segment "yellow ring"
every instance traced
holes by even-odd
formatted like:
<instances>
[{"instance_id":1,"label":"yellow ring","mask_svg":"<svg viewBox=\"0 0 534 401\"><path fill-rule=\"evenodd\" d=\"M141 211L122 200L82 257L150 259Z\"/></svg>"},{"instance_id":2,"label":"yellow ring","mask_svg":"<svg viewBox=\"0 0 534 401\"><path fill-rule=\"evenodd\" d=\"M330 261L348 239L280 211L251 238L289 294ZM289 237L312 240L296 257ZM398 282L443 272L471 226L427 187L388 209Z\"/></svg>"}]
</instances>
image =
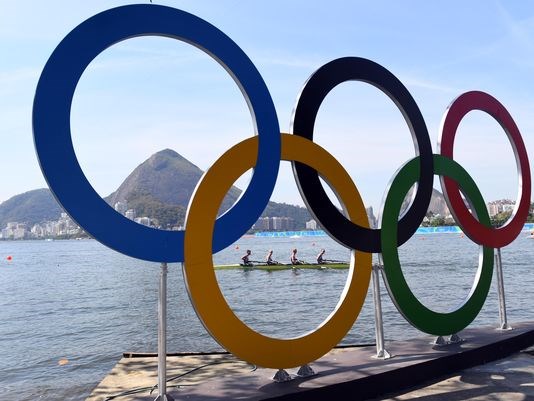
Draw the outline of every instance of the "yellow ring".
<instances>
[{"instance_id":1,"label":"yellow ring","mask_svg":"<svg viewBox=\"0 0 534 401\"><path fill-rule=\"evenodd\" d=\"M243 173L255 165L258 146L257 137L251 137L234 146L222 155L204 175L193 196L187 213L184 248L184 275L190 298L200 319L208 331L218 343L239 358L256 365L276 369L296 367L313 361L324 355L340 342L351 328L360 312L366 296L371 275L372 254L353 250L347 281L335 310L314 330L300 337L285 339L272 338L252 330L237 317L226 301L217 282L212 259L212 237L218 209L229 188ZM331 186L344 206L351 221L363 227L369 227L367 215L358 190L348 174L332 155L315 143L299 136L282 134L282 159L299 161L315 169Z\"/></svg>"}]
</instances>

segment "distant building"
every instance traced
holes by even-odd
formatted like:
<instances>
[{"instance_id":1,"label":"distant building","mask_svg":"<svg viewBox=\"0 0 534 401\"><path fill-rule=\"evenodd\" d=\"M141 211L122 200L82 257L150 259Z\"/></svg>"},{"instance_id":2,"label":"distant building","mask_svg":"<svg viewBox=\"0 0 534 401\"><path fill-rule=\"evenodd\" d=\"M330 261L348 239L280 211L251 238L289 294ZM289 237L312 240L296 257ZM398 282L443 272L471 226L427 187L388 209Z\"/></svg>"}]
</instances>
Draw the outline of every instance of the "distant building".
<instances>
[{"instance_id":1,"label":"distant building","mask_svg":"<svg viewBox=\"0 0 534 401\"><path fill-rule=\"evenodd\" d=\"M136 216L136 213L134 209L128 209L125 213L125 217L126 217L131 220L135 220Z\"/></svg>"},{"instance_id":2,"label":"distant building","mask_svg":"<svg viewBox=\"0 0 534 401\"><path fill-rule=\"evenodd\" d=\"M260 217L255 224L254 223L253 229L260 231L265 231L270 229L271 228L270 223L270 218L268 217Z\"/></svg>"},{"instance_id":3,"label":"distant building","mask_svg":"<svg viewBox=\"0 0 534 401\"><path fill-rule=\"evenodd\" d=\"M26 225L21 223L15 222L9 222L4 229L0 232L3 239L24 239L29 237L29 232L26 227Z\"/></svg>"},{"instance_id":4,"label":"distant building","mask_svg":"<svg viewBox=\"0 0 534 401\"><path fill-rule=\"evenodd\" d=\"M114 208L116 211L124 215L128 209L127 201L119 201L115 203Z\"/></svg>"},{"instance_id":5,"label":"distant building","mask_svg":"<svg viewBox=\"0 0 534 401\"><path fill-rule=\"evenodd\" d=\"M282 221L280 217L272 217L270 221L271 223L271 229L277 231L283 230L282 229Z\"/></svg>"},{"instance_id":6,"label":"distant building","mask_svg":"<svg viewBox=\"0 0 534 401\"><path fill-rule=\"evenodd\" d=\"M39 224L35 224L31 229L30 232L32 237L37 238L45 236L45 232L44 228L40 225Z\"/></svg>"},{"instance_id":7,"label":"distant building","mask_svg":"<svg viewBox=\"0 0 534 401\"><path fill-rule=\"evenodd\" d=\"M6 228L2 229L2 238L4 239L8 239L13 238L13 229L8 225Z\"/></svg>"},{"instance_id":8,"label":"distant building","mask_svg":"<svg viewBox=\"0 0 534 401\"><path fill-rule=\"evenodd\" d=\"M503 212L513 212L514 208L515 208L515 204L505 204L502 206Z\"/></svg>"},{"instance_id":9,"label":"distant building","mask_svg":"<svg viewBox=\"0 0 534 401\"><path fill-rule=\"evenodd\" d=\"M17 224L17 227L14 229L13 234L13 239L23 239L27 237L27 233L26 226L25 224Z\"/></svg>"},{"instance_id":10,"label":"distant building","mask_svg":"<svg viewBox=\"0 0 534 401\"><path fill-rule=\"evenodd\" d=\"M306 222L306 229L309 230L317 230L317 222L313 219L311 220Z\"/></svg>"},{"instance_id":11,"label":"distant building","mask_svg":"<svg viewBox=\"0 0 534 401\"><path fill-rule=\"evenodd\" d=\"M29 230L26 224L15 222L9 222L4 229L1 230L1 239L11 239L15 240L31 238L38 238L60 236L77 236L83 233L83 230L65 213L61 213L60 218L56 221L49 221L38 224L34 224Z\"/></svg>"},{"instance_id":12,"label":"distant building","mask_svg":"<svg viewBox=\"0 0 534 401\"><path fill-rule=\"evenodd\" d=\"M76 235L80 233L81 231L80 227L76 225L72 219L65 213L61 213L61 216L57 222L53 223L52 234L56 236L61 236Z\"/></svg>"},{"instance_id":13,"label":"distant building","mask_svg":"<svg viewBox=\"0 0 534 401\"><path fill-rule=\"evenodd\" d=\"M7 239L14 239L15 233L15 231L17 228L18 223L16 222L8 222L6 226L2 231L2 238Z\"/></svg>"},{"instance_id":14,"label":"distant building","mask_svg":"<svg viewBox=\"0 0 534 401\"><path fill-rule=\"evenodd\" d=\"M294 219L290 217L283 217L283 230L295 230L296 228L296 223Z\"/></svg>"},{"instance_id":15,"label":"distant building","mask_svg":"<svg viewBox=\"0 0 534 401\"><path fill-rule=\"evenodd\" d=\"M135 218L134 221L139 224L145 225L146 226L150 226L151 224L151 219L147 217L137 217L139 218Z\"/></svg>"},{"instance_id":16,"label":"distant building","mask_svg":"<svg viewBox=\"0 0 534 401\"><path fill-rule=\"evenodd\" d=\"M500 199L502 200L498 200L490 202L487 205L488 212L491 218L492 217L503 212L511 212L514 210L515 206L515 201L514 201L507 199Z\"/></svg>"},{"instance_id":17,"label":"distant building","mask_svg":"<svg viewBox=\"0 0 534 401\"><path fill-rule=\"evenodd\" d=\"M270 230L277 231L286 231L295 230L296 226L295 219L288 217L280 217L277 216L273 217L262 217L258 219L251 229L261 231L266 231Z\"/></svg>"},{"instance_id":18,"label":"distant building","mask_svg":"<svg viewBox=\"0 0 534 401\"><path fill-rule=\"evenodd\" d=\"M295 227L295 223L293 218L287 217L272 217L270 220L270 228L271 230L280 231L284 231L293 230Z\"/></svg>"},{"instance_id":19,"label":"distant building","mask_svg":"<svg viewBox=\"0 0 534 401\"><path fill-rule=\"evenodd\" d=\"M500 205L490 202L487 206L490 217L492 217L501 212L499 210L500 206Z\"/></svg>"}]
</instances>

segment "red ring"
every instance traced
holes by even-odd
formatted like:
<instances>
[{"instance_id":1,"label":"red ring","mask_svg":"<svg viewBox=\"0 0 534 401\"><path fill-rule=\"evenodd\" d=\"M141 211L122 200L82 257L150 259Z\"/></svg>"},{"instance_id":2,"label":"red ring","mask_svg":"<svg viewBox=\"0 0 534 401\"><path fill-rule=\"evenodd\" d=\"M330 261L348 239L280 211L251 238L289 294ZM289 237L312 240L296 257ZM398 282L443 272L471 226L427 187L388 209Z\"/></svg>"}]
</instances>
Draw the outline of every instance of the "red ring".
<instances>
[{"instance_id":1,"label":"red ring","mask_svg":"<svg viewBox=\"0 0 534 401\"><path fill-rule=\"evenodd\" d=\"M511 217L506 224L499 228L493 228L482 225L468 210L460 194L459 187L456 182L446 177L441 177L441 184L448 204L452 214L465 233L474 241L481 245L497 248L505 246L512 242L521 231L528 215L530 204L531 184L530 167L527 152L522 138L518 128L510 114L500 102L489 94L478 91L471 91L463 94L456 98L445 113L442 122L438 146L441 155L453 159L453 153L454 141L458 126L463 117L472 110L481 110L492 116L503 128L512 146L516 161L518 173L518 196L520 200L516 205Z\"/></svg>"}]
</instances>

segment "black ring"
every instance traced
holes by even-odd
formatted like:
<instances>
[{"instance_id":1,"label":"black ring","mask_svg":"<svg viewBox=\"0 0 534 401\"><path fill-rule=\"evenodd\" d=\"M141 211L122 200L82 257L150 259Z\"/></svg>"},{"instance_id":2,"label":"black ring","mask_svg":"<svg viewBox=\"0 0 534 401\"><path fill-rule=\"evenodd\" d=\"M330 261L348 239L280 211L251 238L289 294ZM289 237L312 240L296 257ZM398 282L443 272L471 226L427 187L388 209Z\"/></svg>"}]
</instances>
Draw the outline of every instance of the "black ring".
<instances>
[{"instance_id":1,"label":"black ring","mask_svg":"<svg viewBox=\"0 0 534 401\"><path fill-rule=\"evenodd\" d=\"M334 60L322 66L309 78L299 96L293 114L291 133L313 140L313 134L316 117L321 103L330 91L339 84L351 80L366 82L376 87L386 94L396 105L403 115L411 132L416 155L420 157L420 175L416 194L410 207L399 222L398 229L398 245L405 243L416 231L426 214L431 199L433 184L433 155L427 128L422 115L414 99L404 85L390 72L380 65L367 59L355 57L347 57ZM381 230L364 228L351 222L332 204L320 182L317 171L299 162L292 162L294 175L301 194L308 208L315 218L332 237L345 246L362 251L377 253L381 252Z\"/></svg>"}]
</instances>

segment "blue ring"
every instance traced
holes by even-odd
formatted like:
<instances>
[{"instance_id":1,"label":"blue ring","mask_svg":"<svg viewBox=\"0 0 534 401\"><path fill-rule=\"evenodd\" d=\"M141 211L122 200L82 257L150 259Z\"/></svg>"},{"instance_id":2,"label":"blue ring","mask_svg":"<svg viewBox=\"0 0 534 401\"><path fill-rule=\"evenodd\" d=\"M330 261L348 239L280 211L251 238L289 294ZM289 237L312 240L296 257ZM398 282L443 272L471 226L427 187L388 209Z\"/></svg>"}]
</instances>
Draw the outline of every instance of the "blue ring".
<instances>
[{"instance_id":1,"label":"blue ring","mask_svg":"<svg viewBox=\"0 0 534 401\"><path fill-rule=\"evenodd\" d=\"M236 204L216 221L212 251L216 252L226 247L242 236L255 222L267 205L276 181L279 165L281 150L280 130L272 98L259 72L245 53L225 34L207 22L191 14L169 7L153 5L129 5L108 10L94 16L80 24L67 35L56 48L45 65L36 90L33 108L33 124L34 142L40 165L50 188L63 207L76 222L93 237L107 246L132 257L157 262L183 262L184 231L166 231L149 228L133 222L116 212L100 197L87 180L77 160L71 139L70 120L71 103L76 86L84 70L98 54L118 42L138 36L164 36L180 40L193 45L204 51L224 67L238 85L248 103L259 139L257 163L249 185Z\"/></svg>"}]
</instances>

